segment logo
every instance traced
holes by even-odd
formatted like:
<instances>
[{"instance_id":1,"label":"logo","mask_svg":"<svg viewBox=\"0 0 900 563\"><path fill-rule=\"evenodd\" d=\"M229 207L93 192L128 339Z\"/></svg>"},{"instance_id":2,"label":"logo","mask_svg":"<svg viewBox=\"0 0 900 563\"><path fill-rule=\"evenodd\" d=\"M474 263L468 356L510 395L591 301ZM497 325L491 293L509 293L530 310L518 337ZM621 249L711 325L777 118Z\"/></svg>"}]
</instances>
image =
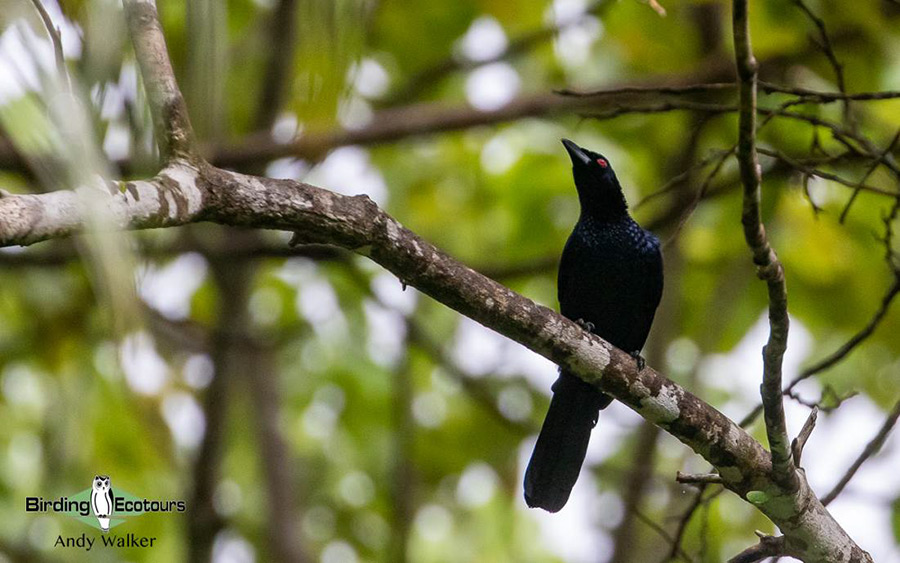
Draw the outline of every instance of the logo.
<instances>
[{"instance_id":1,"label":"logo","mask_svg":"<svg viewBox=\"0 0 900 563\"><path fill-rule=\"evenodd\" d=\"M26 497L26 513L53 513L71 517L100 531L102 540L99 545L107 547L153 547L157 538L138 536L134 533L118 536L109 533L111 529L123 524L138 516L149 513L183 513L186 509L186 501L178 499L168 499L164 500L143 498L120 489L113 489L110 477L106 475L96 475L91 482L90 487L73 495L49 499L42 497ZM67 537L60 535L54 545L60 547L78 547L91 551L97 540L82 532L81 536Z\"/></svg>"}]
</instances>

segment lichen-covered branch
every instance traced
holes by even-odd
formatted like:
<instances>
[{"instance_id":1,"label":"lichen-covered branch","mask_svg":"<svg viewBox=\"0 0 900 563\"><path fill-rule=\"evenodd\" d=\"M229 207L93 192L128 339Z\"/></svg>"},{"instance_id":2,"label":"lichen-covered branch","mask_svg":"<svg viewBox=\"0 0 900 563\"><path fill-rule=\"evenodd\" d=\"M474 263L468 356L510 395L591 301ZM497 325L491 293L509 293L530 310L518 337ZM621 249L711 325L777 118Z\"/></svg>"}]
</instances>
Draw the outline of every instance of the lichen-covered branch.
<instances>
[{"instance_id":1,"label":"lichen-covered branch","mask_svg":"<svg viewBox=\"0 0 900 563\"><path fill-rule=\"evenodd\" d=\"M199 169L194 165L181 161L176 161L152 179L126 182L112 182L98 178L94 184L71 190L62 190L42 194L0 195L0 246L27 245L44 240L69 236L83 230L88 222L88 208L102 207L106 213L106 224L113 228L143 229L181 225L200 219L204 208L204 194L198 185Z\"/></svg>"},{"instance_id":2,"label":"lichen-covered branch","mask_svg":"<svg viewBox=\"0 0 900 563\"><path fill-rule=\"evenodd\" d=\"M752 252L758 276L767 283L769 302L769 317L770 331L767 345L763 348L764 370L761 392L768 440L777 482L789 491L796 489L798 483L791 457L790 442L787 434L782 395L782 359L786 349L789 323L787 311L787 296L783 267L769 243L760 213L761 188L761 173L756 146L757 64L752 52L749 28L747 0L733 0L733 27L737 72L739 80L739 135L737 156L744 190L742 221L746 241Z\"/></svg>"}]
</instances>

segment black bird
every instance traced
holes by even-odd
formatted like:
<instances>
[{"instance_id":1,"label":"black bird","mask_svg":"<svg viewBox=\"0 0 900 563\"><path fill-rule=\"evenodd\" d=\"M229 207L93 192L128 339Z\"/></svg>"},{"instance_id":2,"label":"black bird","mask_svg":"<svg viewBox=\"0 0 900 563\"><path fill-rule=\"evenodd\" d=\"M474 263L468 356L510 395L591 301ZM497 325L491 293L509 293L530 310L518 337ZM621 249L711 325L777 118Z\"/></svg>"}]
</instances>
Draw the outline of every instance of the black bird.
<instances>
[{"instance_id":1,"label":"black bird","mask_svg":"<svg viewBox=\"0 0 900 563\"><path fill-rule=\"evenodd\" d=\"M646 341L663 289L663 269L659 241L654 235L643 229L630 217L622 188L608 160L602 155L582 148L564 138L563 143L573 163L573 173L581 208L580 217L564 248L558 275L558 297L561 313L635 357L640 370L645 364L639 352ZM528 507L538 507L556 513L566 504L583 463L591 432L598 419L599 411L609 405L613 399L562 369L552 388L553 397L525 475L524 494Z\"/></svg>"}]
</instances>

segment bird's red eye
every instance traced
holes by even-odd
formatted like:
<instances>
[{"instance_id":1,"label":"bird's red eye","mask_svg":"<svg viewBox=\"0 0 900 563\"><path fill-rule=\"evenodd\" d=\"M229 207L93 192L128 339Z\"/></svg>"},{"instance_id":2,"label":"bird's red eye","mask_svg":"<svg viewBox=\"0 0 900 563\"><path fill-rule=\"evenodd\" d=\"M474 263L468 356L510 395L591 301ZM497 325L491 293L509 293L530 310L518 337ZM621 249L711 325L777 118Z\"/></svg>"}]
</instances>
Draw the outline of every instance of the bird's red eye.
<instances>
[{"instance_id":1,"label":"bird's red eye","mask_svg":"<svg viewBox=\"0 0 900 563\"><path fill-rule=\"evenodd\" d=\"M608 163L605 159L601 158L600 158L596 161L602 168L606 168L608 167Z\"/></svg>"}]
</instances>

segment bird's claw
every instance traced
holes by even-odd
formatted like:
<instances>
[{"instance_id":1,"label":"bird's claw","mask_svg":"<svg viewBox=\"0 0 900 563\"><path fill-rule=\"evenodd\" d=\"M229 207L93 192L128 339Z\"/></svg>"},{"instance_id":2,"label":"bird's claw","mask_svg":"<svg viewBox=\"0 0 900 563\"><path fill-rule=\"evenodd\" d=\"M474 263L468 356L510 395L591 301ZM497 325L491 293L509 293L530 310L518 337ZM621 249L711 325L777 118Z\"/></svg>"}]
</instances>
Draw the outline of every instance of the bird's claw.
<instances>
[{"instance_id":1,"label":"bird's claw","mask_svg":"<svg viewBox=\"0 0 900 563\"><path fill-rule=\"evenodd\" d=\"M574 322L584 330L589 332L593 332L596 326L592 323L583 319L579 318Z\"/></svg>"},{"instance_id":2,"label":"bird's claw","mask_svg":"<svg viewBox=\"0 0 900 563\"><path fill-rule=\"evenodd\" d=\"M635 360L638 373L642 371L646 365L646 360L640 355L640 350L636 350L629 353Z\"/></svg>"}]
</instances>

